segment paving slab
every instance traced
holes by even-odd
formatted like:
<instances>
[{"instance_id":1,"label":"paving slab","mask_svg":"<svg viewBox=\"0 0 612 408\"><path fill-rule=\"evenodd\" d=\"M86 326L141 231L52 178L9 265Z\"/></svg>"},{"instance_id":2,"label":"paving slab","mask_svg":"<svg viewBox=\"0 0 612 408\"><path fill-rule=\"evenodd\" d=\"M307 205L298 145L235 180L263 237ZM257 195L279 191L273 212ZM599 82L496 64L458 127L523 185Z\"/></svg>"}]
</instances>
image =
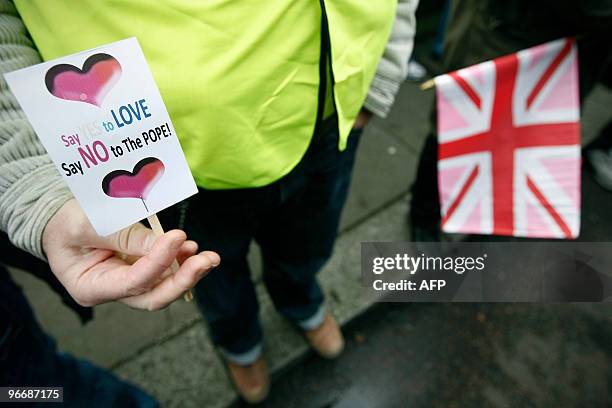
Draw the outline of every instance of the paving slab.
<instances>
[{"instance_id":1,"label":"paving slab","mask_svg":"<svg viewBox=\"0 0 612 408\"><path fill-rule=\"evenodd\" d=\"M407 192L415 176L417 163L416 156L410 149L373 122L372 126L367 128L362 137L357 155L352 182L347 203L343 211L341 222L341 230L349 228Z\"/></svg>"},{"instance_id":2,"label":"paving slab","mask_svg":"<svg viewBox=\"0 0 612 408\"><path fill-rule=\"evenodd\" d=\"M411 150L417 157L421 150L425 139L431 127L431 112L434 105L434 99L435 93L433 89L422 91L417 83L405 81L402 85L398 94L395 103L386 119L382 119L377 117L373 118L371 125L376 127L381 131L392 136L399 142L403 144Z\"/></svg>"}]
</instances>

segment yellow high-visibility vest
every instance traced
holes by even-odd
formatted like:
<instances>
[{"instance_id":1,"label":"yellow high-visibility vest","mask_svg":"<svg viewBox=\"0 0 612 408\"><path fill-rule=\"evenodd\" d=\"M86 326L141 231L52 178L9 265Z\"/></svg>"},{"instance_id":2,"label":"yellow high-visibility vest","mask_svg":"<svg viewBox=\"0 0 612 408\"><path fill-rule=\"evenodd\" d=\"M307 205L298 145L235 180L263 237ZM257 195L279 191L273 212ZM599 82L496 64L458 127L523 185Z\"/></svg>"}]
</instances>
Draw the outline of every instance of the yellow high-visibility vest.
<instances>
[{"instance_id":1,"label":"yellow high-visibility vest","mask_svg":"<svg viewBox=\"0 0 612 408\"><path fill-rule=\"evenodd\" d=\"M136 0L15 0L16 6L44 60L49 60L133 36L138 38L173 122L196 182L201 187L216 189L257 187L272 183L291 171L303 156L309 144L317 118L320 76L322 17L327 17L331 50L331 73L335 82L333 95L340 131L339 149L344 149L352 125L364 101L389 35L395 14L396 0Z\"/></svg>"}]
</instances>

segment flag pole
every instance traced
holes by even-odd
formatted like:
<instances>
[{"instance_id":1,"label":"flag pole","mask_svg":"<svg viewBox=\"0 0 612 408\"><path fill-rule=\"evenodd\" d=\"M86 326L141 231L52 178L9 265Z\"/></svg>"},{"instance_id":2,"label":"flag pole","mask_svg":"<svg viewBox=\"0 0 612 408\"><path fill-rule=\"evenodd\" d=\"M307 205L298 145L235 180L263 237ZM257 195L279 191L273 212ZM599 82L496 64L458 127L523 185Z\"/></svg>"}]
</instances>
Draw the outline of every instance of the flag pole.
<instances>
[{"instance_id":1,"label":"flag pole","mask_svg":"<svg viewBox=\"0 0 612 408\"><path fill-rule=\"evenodd\" d=\"M434 87L435 85L435 79L432 78L422 83L421 82L420 89L423 91L428 90Z\"/></svg>"},{"instance_id":2,"label":"flag pole","mask_svg":"<svg viewBox=\"0 0 612 408\"><path fill-rule=\"evenodd\" d=\"M147 219L155 235L156 236L160 236L164 234L163 228L158 218L156 213L147 217ZM172 273L176 273L179 268L179 264L175 258L172 263L170 268ZM191 291L192 290L188 290L183 297L186 302L191 302L193 299L193 295Z\"/></svg>"}]
</instances>

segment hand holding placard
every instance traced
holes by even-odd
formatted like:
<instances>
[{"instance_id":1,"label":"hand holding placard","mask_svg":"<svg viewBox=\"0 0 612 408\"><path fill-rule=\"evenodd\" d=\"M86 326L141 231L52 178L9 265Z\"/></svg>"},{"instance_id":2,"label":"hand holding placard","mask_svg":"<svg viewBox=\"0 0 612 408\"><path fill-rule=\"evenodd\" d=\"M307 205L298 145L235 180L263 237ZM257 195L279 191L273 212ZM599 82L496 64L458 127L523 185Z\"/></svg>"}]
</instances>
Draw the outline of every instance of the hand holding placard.
<instances>
[{"instance_id":1,"label":"hand holding placard","mask_svg":"<svg viewBox=\"0 0 612 408\"><path fill-rule=\"evenodd\" d=\"M46 149L64 178L90 222L85 224L102 236L111 236L145 218L156 221L156 213L194 194L197 190L167 111L136 39L125 40L26 68L5 75L8 83ZM112 259L101 261L101 265L95 268L124 267ZM162 243L169 239L166 234L159 234ZM167 245L160 244L160 249L168 253ZM133 266L145 264L139 260Z\"/></svg>"},{"instance_id":2,"label":"hand holding placard","mask_svg":"<svg viewBox=\"0 0 612 408\"><path fill-rule=\"evenodd\" d=\"M176 230L170 231L158 237L151 230L139 223L106 237L101 237L94 231L75 199L69 201L52 217L44 231L43 238L43 247L53 271L74 299L83 306L92 306L111 301L118 301L138 309L157 310L165 307L195 286L195 284L220 262L219 256L213 252L207 251L196 254L198 248L195 242L186 240L184 232ZM167 273L177 258L181 266L173 273ZM125 260L118 257L116 253L126 254Z\"/></svg>"}]
</instances>

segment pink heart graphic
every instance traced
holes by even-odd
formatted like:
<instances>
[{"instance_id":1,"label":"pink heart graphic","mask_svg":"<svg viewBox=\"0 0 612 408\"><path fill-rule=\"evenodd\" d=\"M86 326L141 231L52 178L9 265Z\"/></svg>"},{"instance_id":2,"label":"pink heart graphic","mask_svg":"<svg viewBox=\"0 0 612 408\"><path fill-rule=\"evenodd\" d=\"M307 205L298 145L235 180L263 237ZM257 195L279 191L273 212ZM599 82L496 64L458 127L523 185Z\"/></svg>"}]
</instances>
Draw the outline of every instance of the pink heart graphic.
<instances>
[{"instance_id":1,"label":"pink heart graphic","mask_svg":"<svg viewBox=\"0 0 612 408\"><path fill-rule=\"evenodd\" d=\"M82 70L70 64L62 64L54 66L48 70L45 79L46 86L50 93L55 96L62 99L88 103L100 107L104 98L120 78L122 72L121 65L113 56L102 53L91 55L84 63Z\"/></svg>"},{"instance_id":2,"label":"pink heart graphic","mask_svg":"<svg viewBox=\"0 0 612 408\"><path fill-rule=\"evenodd\" d=\"M141 199L148 210L144 201L157 181L163 176L165 169L164 164L158 159L153 157L149 157L139 161L134 167L132 172L124 170L116 170L111 172L105 176L102 182L102 189L106 195L115 198L136 198Z\"/></svg>"}]
</instances>

